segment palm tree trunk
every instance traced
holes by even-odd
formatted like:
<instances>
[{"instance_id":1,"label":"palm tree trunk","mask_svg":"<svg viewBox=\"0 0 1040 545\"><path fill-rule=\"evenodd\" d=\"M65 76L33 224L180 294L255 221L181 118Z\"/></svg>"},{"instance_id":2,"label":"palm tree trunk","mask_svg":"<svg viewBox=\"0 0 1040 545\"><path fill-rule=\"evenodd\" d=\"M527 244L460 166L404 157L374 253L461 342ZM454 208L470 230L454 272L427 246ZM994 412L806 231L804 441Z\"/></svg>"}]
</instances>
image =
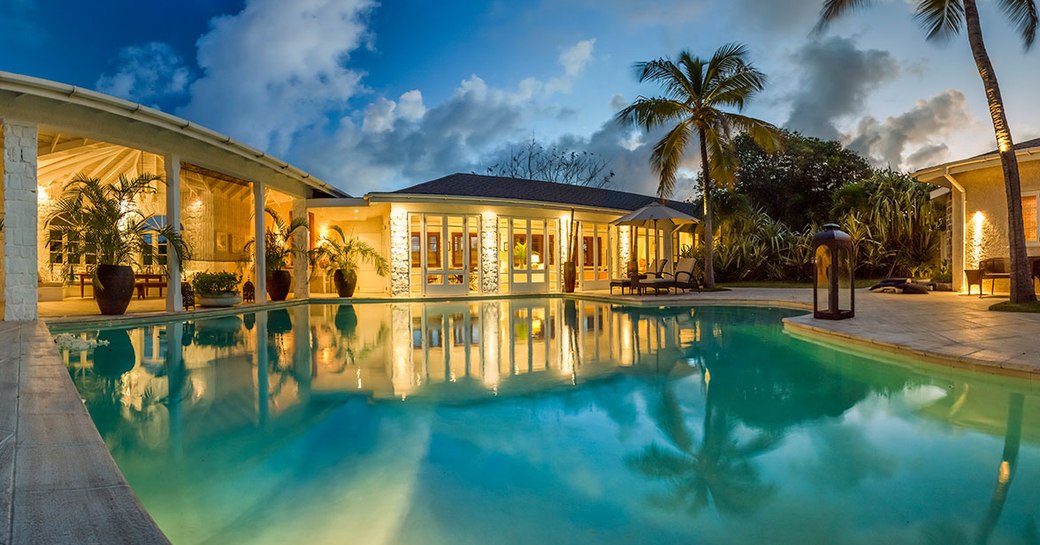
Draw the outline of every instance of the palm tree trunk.
<instances>
[{"instance_id":1,"label":"palm tree trunk","mask_svg":"<svg viewBox=\"0 0 1040 545\"><path fill-rule=\"evenodd\" d=\"M1029 268L1025 241L1019 170L1013 142L997 78L986 48L982 34L976 0L964 0L965 18L970 46L983 83L994 128L1005 181L1006 196L1008 208L1008 234L1010 249L1011 273L1010 300L1014 303L1024 303L1036 300Z\"/></svg>"},{"instance_id":2,"label":"palm tree trunk","mask_svg":"<svg viewBox=\"0 0 1040 545\"><path fill-rule=\"evenodd\" d=\"M713 236L712 213L710 204L711 176L704 130L700 129L699 134L701 158L703 177L703 202L704 212L702 222L704 237L704 288L713 289L715 285L713 266Z\"/></svg>"}]
</instances>

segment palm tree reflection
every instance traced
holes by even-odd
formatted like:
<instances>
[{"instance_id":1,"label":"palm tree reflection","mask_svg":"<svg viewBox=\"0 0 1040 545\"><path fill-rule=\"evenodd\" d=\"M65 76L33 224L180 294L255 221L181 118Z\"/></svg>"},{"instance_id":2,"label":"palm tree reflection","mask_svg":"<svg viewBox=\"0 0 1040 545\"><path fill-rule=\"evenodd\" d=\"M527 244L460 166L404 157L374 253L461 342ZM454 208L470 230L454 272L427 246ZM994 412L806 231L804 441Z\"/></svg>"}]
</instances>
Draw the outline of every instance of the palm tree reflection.
<instances>
[{"instance_id":1,"label":"palm tree reflection","mask_svg":"<svg viewBox=\"0 0 1040 545\"><path fill-rule=\"evenodd\" d=\"M630 466L638 472L652 478L666 480L672 484L669 493L650 497L651 503L662 508L695 514L712 505L719 513L740 514L751 512L762 506L772 495L774 488L760 479L752 459L776 447L779 437L769 432L757 432L749 439L736 438L737 421L729 416L724 408L717 406L711 393L709 372L706 368L703 373L705 392L705 406L701 444L695 444L694 435L688 428L672 384L664 384L659 406L651 413L668 442L668 446L652 444L639 455L629 459Z\"/></svg>"}]
</instances>

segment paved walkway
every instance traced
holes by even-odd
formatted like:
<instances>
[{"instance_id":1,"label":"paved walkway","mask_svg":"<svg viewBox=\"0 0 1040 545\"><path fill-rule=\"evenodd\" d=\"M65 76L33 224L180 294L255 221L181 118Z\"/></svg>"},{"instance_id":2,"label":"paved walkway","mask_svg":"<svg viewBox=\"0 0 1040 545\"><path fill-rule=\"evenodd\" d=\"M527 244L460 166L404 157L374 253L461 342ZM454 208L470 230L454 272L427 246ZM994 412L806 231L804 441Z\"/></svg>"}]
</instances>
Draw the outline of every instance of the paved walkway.
<instances>
[{"instance_id":1,"label":"paved walkway","mask_svg":"<svg viewBox=\"0 0 1040 545\"><path fill-rule=\"evenodd\" d=\"M84 407L46 327L41 322L0 323L0 431L0 545L40 543L169 543L140 505L113 462ZM808 315L786 319L784 327L793 332L899 351L949 365L1021 375L1040 381L1040 352L1036 338L1040 335L1040 314L990 313L988 307L1001 299L936 292L918 296L857 291L857 317L843 321L815 321ZM691 304L739 304L810 309L812 297L811 289L734 288L728 291L640 297L602 293L580 294L581 298L636 305ZM131 320L157 319L165 315L159 313L127 318ZM82 328L85 317L76 317ZM242 312L241 308L221 312ZM187 319L189 313L177 313Z\"/></svg>"},{"instance_id":2,"label":"paved walkway","mask_svg":"<svg viewBox=\"0 0 1040 545\"><path fill-rule=\"evenodd\" d=\"M0 322L0 405L0 544L164 544L169 543L138 501L116 466L92 422L46 327L40 322Z\"/></svg>"}]
</instances>

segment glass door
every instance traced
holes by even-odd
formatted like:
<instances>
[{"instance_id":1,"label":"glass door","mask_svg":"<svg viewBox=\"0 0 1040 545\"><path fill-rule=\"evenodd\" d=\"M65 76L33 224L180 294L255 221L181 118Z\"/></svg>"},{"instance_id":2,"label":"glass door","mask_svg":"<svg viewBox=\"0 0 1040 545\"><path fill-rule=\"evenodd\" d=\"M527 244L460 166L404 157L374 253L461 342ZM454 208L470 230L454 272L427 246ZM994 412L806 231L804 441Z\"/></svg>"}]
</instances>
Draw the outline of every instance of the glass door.
<instances>
[{"instance_id":1,"label":"glass door","mask_svg":"<svg viewBox=\"0 0 1040 545\"><path fill-rule=\"evenodd\" d=\"M609 258L611 250L609 227L605 224L582 223L580 227L581 231L580 262L580 277L582 290L606 289L609 285L609 269L610 263Z\"/></svg>"},{"instance_id":2,"label":"glass door","mask_svg":"<svg viewBox=\"0 0 1040 545\"><path fill-rule=\"evenodd\" d=\"M478 249L473 246L471 233L468 224L474 219L464 216L440 215L425 214L420 222L413 221L412 254L413 258L412 269L416 269L415 257L416 238L421 240L421 257L423 292L429 295L445 295L466 294L473 288L480 288L471 276L473 261L472 257ZM415 228L416 223L421 223L421 237L416 237Z\"/></svg>"},{"instance_id":3,"label":"glass door","mask_svg":"<svg viewBox=\"0 0 1040 545\"><path fill-rule=\"evenodd\" d=\"M550 229L548 220L542 219L530 219L512 218L499 223L506 227L503 239L503 256L508 260L509 280L509 293L544 293L548 291L549 282L552 275L549 269L557 263L553 245L555 241L555 225Z\"/></svg>"}]
</instances>

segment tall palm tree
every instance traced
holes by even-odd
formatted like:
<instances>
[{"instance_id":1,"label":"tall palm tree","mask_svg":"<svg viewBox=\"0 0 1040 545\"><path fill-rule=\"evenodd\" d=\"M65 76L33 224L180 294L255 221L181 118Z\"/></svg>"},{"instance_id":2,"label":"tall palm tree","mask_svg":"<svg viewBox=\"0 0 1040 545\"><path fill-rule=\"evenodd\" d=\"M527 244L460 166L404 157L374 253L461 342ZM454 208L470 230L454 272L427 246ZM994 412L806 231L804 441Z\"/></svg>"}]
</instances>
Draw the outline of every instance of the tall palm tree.
<instances>
[{"instance_id":1,"label":"tall palm tree","mask_svg":"<svg viewBox=\"0 0 1040 545\"><path fill-rule=\"evenodd\" d=\"M702 171L702 189L704 197L704 243L705 287L714 287L713 257L713 233L710 197L714 180L732 187L738 165L732 139L738 134L745 133L769 153L780 148L779 131L771 124L751 117L723 110L729 108L740 111L750 99L764 87L767 78L747 60L747 46L735 43L722 46L707 60L682 50L675 61L665 58L637 63L634 67L638 81L658 83L664 90L665 95L651 98L640 96L630 105L616 114L616 120L621 124L641 126L648 131L659 126L667 125L672 127L654 147L650 158L651 168L661 176L657 195L663 199L670 197L675 187L677 173L687 147L693 138L698 139Z\"/></svg>"},{"instance_id":2,"label":"tall palm tree","mask_svg":"<svg viewBox=\"0 0 1040 545\"><path fill-rule=\"evenodd\" d=\"M1019 170L1013 142L996 74L988 54L982 34L976 0L917 0L916 18L927 33L927 39L942 39L956 34L966 25L969 44L983 84L994 129L1004 177L1008 210L1008 230L1012 271L1011 290L1011 301L1017 303L1036 301L1029 269L1025 242ZM997 3L1021 36L1026 47L1030 48L1035 38L1040 15L1034 0L998 0ZM829 22L852 10L872 4L874 0L825 0L817 30L823 30Z\"/></svg>"}]
</instances>

